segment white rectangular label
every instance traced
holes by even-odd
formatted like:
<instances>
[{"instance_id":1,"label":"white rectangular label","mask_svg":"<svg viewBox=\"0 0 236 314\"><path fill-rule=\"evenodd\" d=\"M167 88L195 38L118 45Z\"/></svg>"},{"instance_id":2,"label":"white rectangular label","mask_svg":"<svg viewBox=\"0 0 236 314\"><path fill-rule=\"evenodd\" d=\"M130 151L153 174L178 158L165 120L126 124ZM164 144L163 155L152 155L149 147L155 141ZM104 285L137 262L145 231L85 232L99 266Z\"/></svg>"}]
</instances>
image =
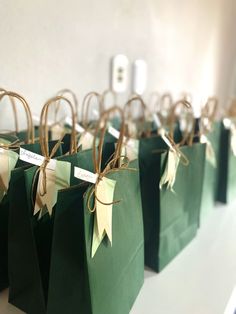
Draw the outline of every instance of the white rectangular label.
<instances>
[{"instance_id":1,"label":"white rectangular label","mask_svg":"<svg viewBox=\"0 0 236 314\"><path fill-rule=\"evenodd\" d=\"M119 139L120 135L120 132L111 126L109 126L108 131L111 135L117 139Z\"/></svg>"},{"instance_id":2,"label":"white rectangular label","mask_svg":"<svg viewBox=\"0 0 236 314\"><path fill-rule=\"evenodd\" d=\"M93 173L84 169L78 167L74 167L74 176L79 179L85 181L95 184L97 180L98 176L98 174Z\"/></svg>"},{"instance_id":3,"label":"white rectangular label","mask_svg":"<svg viewBox=\"0 0 236 314\"><path fill-rule=\"evenodd\" d=\"M160 128L161 126L161 122L157 114L155 112L153 115L153 119L157 127Z\"/></svg>"},{"instance_id":4,"label":"white rectangular label","mask_svg":"<svg viewBox=\"0 0 236 314\"><path fill-rule=\"evenodd\" d=\"M22 148L20 148L20 154L19 159L28 163L30 163L37 166L41 166L43 163L45 158L44 157L40 155L27 150ZM51 159L47 166L48 169L55 170L56 166L56 160L52 159Z\"/></svg>"},{"instance_id":5,"label":"white rectangular label","mask_svg":"<svg viewBox=\"0 0 236 314\"><path fill-rule=\"evenodd\" d=\"M79 133L84 133L85 131L85 130L80 124L76 123L75 126L76 131ZM65 122L66 123L72 127L73 123L71 118L70 117L66 117Z\"/></svg>"}]
</instances>

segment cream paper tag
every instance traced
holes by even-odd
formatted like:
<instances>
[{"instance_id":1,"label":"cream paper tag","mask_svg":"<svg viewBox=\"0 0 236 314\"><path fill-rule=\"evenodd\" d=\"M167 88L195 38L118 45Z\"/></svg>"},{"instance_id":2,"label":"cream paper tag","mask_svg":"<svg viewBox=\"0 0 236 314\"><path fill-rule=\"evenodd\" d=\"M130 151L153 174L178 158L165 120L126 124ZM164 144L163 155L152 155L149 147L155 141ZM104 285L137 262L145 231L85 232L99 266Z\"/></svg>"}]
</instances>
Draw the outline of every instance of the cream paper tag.
<instances>
[{"instance_id":1,"label":"cream paper tag","mask_svg":"<svg viewBox=\"0 0 236 314\"><path fill-rule=\"evenodd\" d=\"M47 211L51 216L53 208L56 204L57 200L58 191L62 189L69 188L70 184L71 164L69 162L61 161L56 161L56 166L54 170L50 169L47 166L45 170L46 172L46 189L47 193L43 196L39 193L42 191L43 177L43 172L44 171L40 170L37 188L35 204L34 211L34 215L40 212L39 218L41 218Z\"/></svg>"},{"instance_id":2,"label":"cream paper tag","mask_svg":"<svg viewBox=\"0 0 236 314\"><path fill-rule=\"evenodd\" d=\"M136 124L132 121L130 120L128 120L127 123L129 135L131 137L137 137L137 133L138 133Z\"/></svg>"},{"instance_id":3,"label":"cream paper tag","mask_svg":"<svg viewBox=\"0 0 236 314\"><path fill-rule=\"evenodd\" d=\"M138 159L139 151L139 140L135 139L129 139L127 143L123 144L122 147L121 155L127 157L129 161L134 161L132 160ZM121 161L124 162L124 158L122 156Z\"/></svg>"},{"instance_id":4,"label":"cream paper tag","mask_svg":"<svg viewBox=\"0 0 236 314\"><path fill-rule=\"evenodd\" d=\"M50 128L51 134L51 138L54 142L54 140L58 140L62 138L65 132L65 131L64 127L59 124L56 124Z\"/></svg>"},{"instance_id":5,"label":"cream paper tag","mask_svg":"<svg viewBox=\"0 0 236 314\"><path fill-rule=\"evenodd\" d=\"M128 141L126 137L124 137L124 142L122 146L121 156L126 156L129 160L130 161L134 160L138 158L139 150L139 140L135 139L128 139ZM108 131L111 135L117 139L119 139L120 135L120 133L118 130L111 126L109 126ZM121 158L121 162L123 162L123 159L125 158Z\"/></svg>"},{"instance_id":6,"label":"cream paper tag","mask_svg":"<svg viewBox=\"0 0 236 314\"><path fill-rule=\"evenodd\" d=\"M231 140L230 138L231 148L234 156L236 156L236 127L232 125L231 130Z\"/></svg>"},{"instance_id":7,"label":"cream paper tag","mask_svg":"<svg viewBox=\"0 0 236 314\"><path fill-rule=\"evenodd\" d=\"M226 129L230 129L232 124L232 121L228 118L224 118L223 120L223 124L225 128Z\"/></svg>"},{"instance_id":8,"label":"cream paper tag","mask_svg":"<svg viewBox=\"0 0 236 314\"><path fill-rule=\"evenodd\" d=\"M95 201L96 209L94 219L93 239L92 246L92 251L91 255L92 259L106 234L112 244L112 209L113 205L105 205L97 201L99 200L105 204L113 202L114 193L116 182L117 181L104 177L99 182L96 187L96 193L97 199L95 197ZM74 170L74 176L79 179L95 184L97 182L98 174L96 174L81 168L75 167Z\"/></svg>"},{"instance_id":9,"label":"cream paper tag","mask_svg":"<svg viewBox=\"0 0 236 314\"><path fill-rule=\"evenodd\" d=\"M177 171L180 159L178 153L174 150L169 150L168 153L166 166L163 174L160 181L159 186L160 190L166 183L167 185L167 189L170 189L173 193L173 188L176 178Z\"/></svg>"},{"instance_id":10,"label":"cream paper tag","mask_svg":"<svg viewBox=\"0 0 236 314\"><path fill-rule=\"evenodd\" d=\"M215 168L216 168L216 158L215 153L213 147L211 143L205 135L201 135L200 140L201 143L205 143L206 145L206 158L209 163Z\"/></svg>"},{"instance_id":11,"label":"cream paper tag","mask_svg":"<svg viewBox=\"0 0 236 314\"><path fill-rule=\"evenodd\" d=\"M112 246L112 212L113 204L109 205L105 205L101 203L95 198L96 206L96 210L94 220L93 240L92 245L92 259L97 251L97 250L106 234ZM98 199L105 203L112 203L114 198L114 193L115 189L116 181L103 177L101 181L98 183L96 193Z\"/></svg>"},{"instance_id":12,"label":"cream paper tag","mask_svg":"<svg viewBox=\"0 0 236 314\"><path fill-rule=\"evenodd\" d=\"M78 147L82 146L82 150L84 150L91 149L93 146L94 137L91 133L87 132L83 132L85 133L82 133L79 139L78 143Z\"/></svg>"},{"instance_id":13,"label":"cream paper tag","mask_svg":"<svg viewBox=\"0 0 236 314\"><path fill-rule=\"evenodd\" d=\"M18 155L16 152L9 150L1 149L0 147L0 202L1 202L9 187L11 172L15 167L18 159Z\"/></svg>"}]
</instances>

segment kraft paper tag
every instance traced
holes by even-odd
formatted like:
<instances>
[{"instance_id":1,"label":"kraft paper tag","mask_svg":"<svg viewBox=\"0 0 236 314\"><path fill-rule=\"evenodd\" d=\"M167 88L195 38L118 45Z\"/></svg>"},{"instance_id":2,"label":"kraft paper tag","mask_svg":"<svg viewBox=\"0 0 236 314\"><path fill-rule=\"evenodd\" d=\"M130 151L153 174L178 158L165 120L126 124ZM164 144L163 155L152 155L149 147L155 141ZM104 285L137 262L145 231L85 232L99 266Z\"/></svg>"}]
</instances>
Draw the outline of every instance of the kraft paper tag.
<instances>
[{"instance_id":1,"label":"kraft paper tag","mask_svg":"<svg viewBox=\"0 0 236 314\"><path fill-rule=\"evenodd\" d=\"M163 186L167 184L167 189L169 189L173 192L173 188L176 178L177 171L180 159L178 153L174 150L169 150L168 153L166 166L164 172L162 176L159 184L159 188L162 189Z\"/></svg>"},{"instance_id":2,"label":"kraft paper tag","mask_svg":"<svg viewBox=\"0 0 236 314\"><path fill-rule=\"evenodd\" d=\"M206 145L206 158L209 163L215 168L216 168L216 158L215 153L213 147L211 143L205 135L201 135L200 141L201 143L205 143Z\"/></svg>"},{"instance_id":3,"label":"kraft paper tag","mask_svg":"<svg viewBox=\"0 0 236 314\"><path fill-rule=\"evenodd\" d=\"M51 134L51 139L53 140L57 140L62 138L65 132L65 131L64 127L59 124L57 124L55 125L50 128Z\"/></svg>"},{"instance_id":4,"label":"kraft paper tag","mask_svg":"<svg viewBox=\"0 0 236 314\"><path fill-rule=\"evenodd\" d=\"M18 155L16 152L9 150L1 149L0 147L0 202L1 202L9 187L11 172L15 167L18 159Z\"/></svg>"},{"instance_id":5,"label":"kraft paper tag","mask_svg":"<svg viewBox=\"0 0 236 314\"><path fill-rule=\"evenodd\" d=\"M34 215L40 211L39 219L44 215L42 214L48 212L51 216L53 208L56 204L57 200L58 191L62 189L69 188L70 184L71 164L69 162L61 161L56 161L56 166L54 170L47 167L45 171L46 171L46 187L47 193L43 196L40 195L40 191L42 191L43 177L43 172L44 171L40 170L38 183L37 188L35 205L34 210Z\"/></svg>"},{"instance_id":6,"label":"kraft paper tag","mask_svg":"<svg viewBox=\"0 0 236 314\"><path fill-rule=\"evenodd\" d=\"M112 211L113 205L105 205L101 203L96 199L95 200L96 204L96 208L94 220L93 240L92 245L92 259L106 234L112 246ZM115 189L116 181L103 177L101 181L98 183L96 193L98 199L105 203L112 203L114 198L114 193Z\"/></svg>"}]
</instances>

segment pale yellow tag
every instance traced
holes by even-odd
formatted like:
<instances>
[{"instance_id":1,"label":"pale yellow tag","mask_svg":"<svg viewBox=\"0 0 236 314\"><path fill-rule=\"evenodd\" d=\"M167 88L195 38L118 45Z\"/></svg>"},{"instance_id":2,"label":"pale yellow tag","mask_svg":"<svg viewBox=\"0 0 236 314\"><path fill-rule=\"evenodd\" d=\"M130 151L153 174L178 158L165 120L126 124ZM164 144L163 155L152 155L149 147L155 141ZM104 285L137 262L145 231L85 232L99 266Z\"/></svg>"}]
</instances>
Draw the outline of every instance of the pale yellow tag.
<instances>
[{"instance_id":1,"label":"pale yellow tag","mask_svg":"<svg viewBox=\"0 0 236 314\"><path fill-rule=\"evenodd\" d=\"M134 138L137 137L137 133L138 133L136 125L133 121L129 120L128 119L127 124L128 128L129 136Z\"/></svg>"},{"instance_id":2,"label":"pale yellow tag","mask_svg":"<svg viewBox=\"0 0 236 314\"><path fill-rule=\"evenodd\" d=\"M179 155L178 155L177 151L173 150L169 150L168 153L166 166L163 174L160 181L159 186L161 190L166 183L167 185L167 189L169 189L173 191L173 188L176 178L177 171L180 159Z\"/></svg>"},{"instance_id":3,"label":"pale yellow tag","mask_svg":"<svg viewBox=\"0 0 236 314\"><path fill-rule=\"evenodd\" d=\"M215 152L211 143L205 135L201 135L200 141L201 143L205 143L206 145L206 158L209 163L215 168L216 168L216 159Z\"/></svg>"},{"instance_id":4,"label":"pale yellow tag","mask_svg":"<svg viewBox=\"0 0 236 314\"><path fill-rule=\"evenodd\" d=\"M0 189L5 192L7 191L9 182L8 181L9 173L9 169L8 154L7 150L0 152L0 169L1 167L0 174Z\"/></svg>"},{"instance_id":5,"label":"pale yellow tag","mask_svg":"<svg viewBox=\"0 0 236 314\"><path fill-rule=\"evenodd\" d=\"M78 146L78 147L82 146L82 150L84 150L91 149L93 146L94 137L91 133L87 132L83 132L85 133L82 133L79 139Z\"/></svg>"},{"instance_id":6,"label":"pale yellow tag","mask_svg":"<svg viewBox=\"0 0 236 314\"><path fill-rule=\"evenodd\" d=\"M231 144L231 148L234 155L235 157L236 155L236 127L234 126L232 127L231 128L231 142L230 140Z\"/></svg>"},{"instance_id":7,"label":"pale yellow tag","mask_svg":"<svg viewBox=\"0 0 236 314\"><path fill-rule=\"evenodd\" d=\"M53 140L57 140L61 139L64 134L64 127L59 124L55 124L57 125L52 126L50 130L51 130L51 139Z\"/></svg>"},{"instance_id":8,"label":"pale yellow tag","mask_svg":"<svg viewBox=\"0 0 236 314\"><path fill-rule=\"evenodd\" d=\"M9 150L1 149L0 150L0 202L1 202L9 187L11 172L15 167L18 159L18 154L15 152Z\"/></svg>"},{"instance_id":9,"label":"pale yellow tag","mask_svg":"<svg viewBox=\"0 0 236 314\"><path fill-rule=\"evenodd\" d=\"M70 181L71 165L69 162L61 161L56 161L56 166L55 170L46 168L46 189L47 193L42 196L40 192L44 190L42 186L43 182L43 171L41 170L39 174L39 178L37 188L35 204L34 211L34 215L40 212L39 219L42 215L42 211L46 212L45 211L45 207L51 216L53 208L57 201L58 191L62 189L68 188L70 185Z\"/></svg>"},{"instance_id":10,"label":"pale yellow tag","mask_svg":"<svg viewBox=\"0 0 236 314\"><path fill-rule=\"evenodd\" d=\"M94 220L93 240L92 247L92 256L93 258L104 237L107 235L110 242L112 245L112 211L113 205L105 205L97 201L99 200L102 202L108 204L113 202L116 181L103 177L101 181L98 183L96 191L97 199L95 199L96 204L96 208Z\"/></svg>"}]
</instances>

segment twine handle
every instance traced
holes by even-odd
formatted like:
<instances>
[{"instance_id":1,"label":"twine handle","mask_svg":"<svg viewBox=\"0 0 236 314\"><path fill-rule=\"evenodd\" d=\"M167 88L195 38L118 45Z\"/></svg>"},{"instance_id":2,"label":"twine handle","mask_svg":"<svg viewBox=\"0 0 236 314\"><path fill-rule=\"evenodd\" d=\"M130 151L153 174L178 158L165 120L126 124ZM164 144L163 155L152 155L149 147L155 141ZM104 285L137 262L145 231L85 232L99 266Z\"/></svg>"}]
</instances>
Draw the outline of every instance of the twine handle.
<instances>
[{"instance_id":1,"label":"twine handle","mask_svg":"<svg viewBox=\"0 0 236 314\"><path fill-rule=\"evenodd\" d=\"M159 106L160 108L160 102L161 98L159 93L155 91L151 93L149 99L149 103L151 108L154 108L154 112L158 112L160 110Z\"/></svg>"},{"instance_id":2,"label":"twine handle","mask_svg":"<svg viewBox=\"0 0 236 314\"><path fill-rule=\"evenodd\" d=\"M89 92L84 98L82 104L82 124L85 129L88 129L88 121L89 109L91 105L93 97L94 98L98 101L97 102L99 110L99 115L101 115L104 110L101 96L99 93L95 92Z\"/></svg>"},{"instance_id":3,"label":"twine handle","mask_svg":"<svg viewBox=\"0 0 236 314\"><path fill-rule=\"evenodd\" d=\"M115 106L117 102L117 95L112 89L108 89L104 91L101 96L101 100L103 107L104 110L106 107L106 98L110 95L111 95L113 100L112 105L113 106Z\"/></svg>"},{"instance_id":4,"label":"twine handle","mask_svg":"<svg viewBox=\"0 0 236 314\"><path fill-rule=\"evenodd\" d=\"M57 96L66 96L66 94L69 94L73 100L74 109L75 115L75 120L77 123L78 119L78 100L76 94L71 90L66 88L64 89L63 89L57 92ZM55 122L56 120L57 114L59 110L59 106L57 106L55 112Z\"/></svg>"},{"instance_id":5,"label":"twine handle","mask_svg":"<svg viewBox=\"0 0 236 314\"><path fill-rule=\"evenodd\" d=\"M111 115L112 114L116 112L120 114L121 120L120 136L117 142L116 148L115 150L113 163L110 164L111 167L114 168L116 164L114 161L120 158L124 136L125 123L124 118L124 114L121 108L117 106L114 106L108 110L103 112L97 124L97 125L94 136L93 147L93 161L95 173L100 174L101 172L102 152L104 141L106 131L108 122ZM96 139L98 135L100 135L98 148L98 152L97 154L96 143Z\"/></svg>"},{"instance_id":6,"label":"twine handle","mask_svg":"<svg viewBox=\"0 0 236 314\"><path fill-rule=\"evenodd\" d=\"M15 128L15 132L18 133L19 131L18 122L18 118L17 113L16 106L14 98L13 99L10 95L9 98L9 99L11 103L14 117ZM0 93L5 92L6 92L6 90L2 88L0 88Z\"/></svg>"},{"instance_id":7,"label":"twine handle","mask_svg":"<svg viewBox=\"0 0 236 314\"><path fill-rule=\"evenodd\" d=\"M40 118L40 126L39 130L40 136L40 144L42 153L45 158L49 158L50 157L49 152L49 144L48 146L49 141L48 132L49 134L48 123L48 114L49 108L51 105L56 103L61 104L62 100L66 102L69 106L71 110L72 120L71 140L70 145L70 154L76 153L77 149L76 139L75 122L75 117L73 105L68 99L62 96L55 96L47 101L43 107ZM51 158L53 157L52 155Z\"/></svg>"},{"instance_id":8,"label":"twine handle","mask_svg":"<svg viewBox=\"0 0 236 314\"><path fill-rule=\"evenodd\" d=\"M192 129L190 134L186 131L180 143L178 144L180 145L184 144L188 139L188 145L192 145L193 141L194 134L195 130L195 121L192 107L190 103L187 100L181 99L174 104L171 110L170 117L170 129L169 133L171 138L173 139L174 137L174 129L176 118L176 112L177 108L182 107L186 109L190 112L192 120Z\"/></svg>"},{"instance_id":9,"label":"twine handle","mask_svg":"<svg viewBox=\"0 0 236 314\"><path fill-rule=\"evenodd\" d=\"M33 124L31 111L29 106L26 100L20 95L14 92L8 91L4 91L0 96L0 100L4 100L2 99L7 96L8 97L12 99L18 99L24 108L26 114L27 124L27 140L24 142L27 143L34 143L34 129Z\"/></svg>"}]
</instances>

